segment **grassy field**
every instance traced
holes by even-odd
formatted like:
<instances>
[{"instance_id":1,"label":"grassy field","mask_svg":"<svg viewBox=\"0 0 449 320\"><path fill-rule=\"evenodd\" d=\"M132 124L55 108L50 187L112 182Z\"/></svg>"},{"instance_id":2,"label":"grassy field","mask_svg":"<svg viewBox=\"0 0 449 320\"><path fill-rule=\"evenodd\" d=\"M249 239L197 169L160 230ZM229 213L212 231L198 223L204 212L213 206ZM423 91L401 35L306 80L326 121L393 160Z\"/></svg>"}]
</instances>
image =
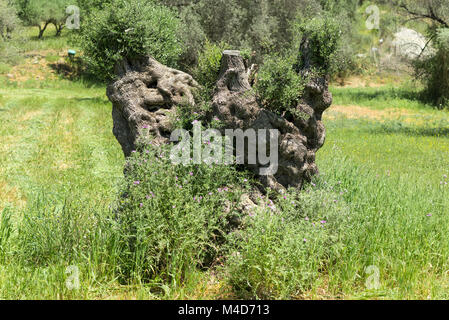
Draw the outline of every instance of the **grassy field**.
<instances>
[{"instance_id":1,"label":"grassy field","mask_svg":"<svg viewBox=\"0 0 449 320\"><path fill-rule=\"evenodd\" d=\"M353 297L414 298L420 299L435 298L448 298L449 244L445 236L449 227L447 220L449 212L448 180L449 172L449 114L420 103L404 94L411 91L395 89L388 87L350 89L334 88L335 104L326 114L326 124L328 131L326 146L320 151L318 162L324 180L340 181L347 191L343 197L353 205L353 213L358 223L349 238L348 248L341 260L329 274L329 282L334 289L339 288ZM371 265L376 266L380 273L380 291L364 292L356 284L365 282L367 276L364 269Z\"/></svg>"},{"instance_id":2,"label":"grassy field","mask_svg":"<svg viewBox=\"0 0 449 320\"><path fill-rule=\"evenodd\" d=\"M110 268L114 263L102 228L94 228L98 216L108 212L110 204L115 200L122 177L124 159L119 145L112 134L111 105L105 95L105 87L57 78L50 65L62 57L67 48L66 39L56 39L49 36L49 40L29 42L24 49L36 54L0 74L0 299L94 299L233 298L228 282L213 271L198 271L190 273L183 283L175 287L138 283L122 286ZM449 123L449 112L437 110L419 101L411 84L402 84L400 88L389 84L375 87L333 87L334 106L325 113L327 140L317 159L321 174L315 182L317 190L333 190L336 199L323 199L344 203L351 217L338 258L320 272L297 298L306 299L426 299L449 298ZM80 285L79 290L71 290L66 286L68 266L79 267ZM74 253L64 251L69 247L77 248ZM40 70L40 79L35 79L36 69Z\"/></svg>"}]
</instances>

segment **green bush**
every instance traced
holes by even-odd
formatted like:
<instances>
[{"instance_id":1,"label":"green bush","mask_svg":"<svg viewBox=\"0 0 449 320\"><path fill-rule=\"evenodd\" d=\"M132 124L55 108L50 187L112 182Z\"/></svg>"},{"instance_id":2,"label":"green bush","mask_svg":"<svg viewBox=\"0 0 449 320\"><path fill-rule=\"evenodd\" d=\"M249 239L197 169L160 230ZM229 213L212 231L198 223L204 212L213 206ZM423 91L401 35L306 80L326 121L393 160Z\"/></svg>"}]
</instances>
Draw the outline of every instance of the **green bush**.
<instances>
[{"instance_id":1,"label":"green bush","mask_svg":"<svg viewBox=\"0 0 449 320\"><path fill-rule=\"evenodd\" d=\"M295 22L293 27L298 37L296 40L297 46L295 49L299 52L298 61L298 70L308 67L314 68L317 71L323 74L331 74L337 70L340 62L338 59L342 57L337 54L340 44L340 38L342 34L338 22L327 13L323 13L321 16L308 20L303 21L302 19ZM305 44L308 41L309 57L306 57L301 50L301 45ZM305 64L310 63L309 67Z\"/></svg>"},{"instance_id":2,"label":"green bush","mask_svg":"<svg viewBox=\"0 0 449 320\"><path fill-rule=\"evenodd\" d=\"M231 247L226 267L228 280L235 293L239 298L250 299L285 299L298 298L300 294L311 287L320 272L325 272L328 265L334 263L343 248L343 239L349 219L349 210L344 201L335 201L341 197L330 190L316 190L312 188L301 194L294 190L281 197L275 204L268 199L265 200L266 209L257 210L252 217L247 217L245 226L241 231L230 234L229 241Z\"/></svg>"},{"instance_id":3,"label":"green bush","mask_svg":"<svg viewBox=\"0 0 449 320\"><path fill-rule=\"evenodd\" d=\"M288 111L295 107L304 89L304 80L293 68L294 59L290 57L286 57L278 55L275 55L266 57L266 58L258 73L255 89L262 104L267 108L281 115L286 111Z\"/></svg>"},{"instance_id":4,"label":"green bush","mask_svg":"<svg viewBox=\"0 0 449 320\"><path fill-rule=\"evenodd\" d=\"M2 71L6 73L12 66L16 65L23 60L23 57L19 48L15 45L9 42L0 42L0 64L2 64Z\"/></svg>"},{"instance_id":5,"label":"green bush","mask_svg":"<svg viewBox=\"0 0 449 320\"><path fill-rule=\"evenodd\" d=\"M11 33L15 30L19 23L16 10L13 6L11 6L8 0L0 0L0 37L5 40L11 37Z\"/></svg>"},{"instance_id":6,"label":"green bush","mask_svg":"<svg viewBox=\"0 0 449 320\"><path fill-rule=\"evenodd\" d=\"M244 185L243 178L232 167L216 165L173 165L170 160L168 147L159 148L146 143L139 145L138 149L126 162L126 177L122 190L123 197L120 199L117 211L118 236L120 243L120 257L119 272L123 281L153 281L178 285L182 282L187 272L199 267L207 267L219 256L226 233L230 231L238 215L235 206L239 202L241 189L240 185Z\"/></svg>"},{"instance_id":7,"label":"green bush","mask_svg":"<svg viewBox=\"0 0 449 320\"><path fill-rule=\"evenodd\" d=\"M106 9L95 11L84 20L80 32L75 38L76 43L81 47L90 72L103 80L109 80L113 78L115 64L125 58L131 58L144 55L150 55L162 63L171 66L176 66L182 49L178 36L179 21L173 12L167 8L157 4L153 1L137 0L128 1L120 0L114 0Z\"/></svg>"},{"instance_id":8,"label":"green bush","mask_svg":"<svg viewBox=\"0 0 449 320\"><path fill-rule=\"evenodd\" d=\"M11 66L7 64L5 64L1 62L0 63L0 73L1 75L6 74L11 70Z\"/></svg>"},{"instance_id":9,"label":"green bush","mask_svg":"<svg viewBox=\"0 0 449 320\"><path fill-rule=\"evenodd\" d=\"M203 86L208 90L214 89L219 73L221 64L222 54L224 50L229 49L229 46L224 43L214 44L207 40L204 45L203 49L198 53L198 63L193 73L196 80Z\"/></svg>"},{"instance_id":10,"label":"green bush","mask_svg":"<svg viewBox=\"0 0 449 320\"><path fill-rule=\"evenodd\" d=\"M415 61L415 70L419 78L423 79L426 86L425 93L426 97L441 109L449 106L449 28L441 28L436 33L436 39L434 42L436 52L429 57Z\"/></svg>"}]
</instances>

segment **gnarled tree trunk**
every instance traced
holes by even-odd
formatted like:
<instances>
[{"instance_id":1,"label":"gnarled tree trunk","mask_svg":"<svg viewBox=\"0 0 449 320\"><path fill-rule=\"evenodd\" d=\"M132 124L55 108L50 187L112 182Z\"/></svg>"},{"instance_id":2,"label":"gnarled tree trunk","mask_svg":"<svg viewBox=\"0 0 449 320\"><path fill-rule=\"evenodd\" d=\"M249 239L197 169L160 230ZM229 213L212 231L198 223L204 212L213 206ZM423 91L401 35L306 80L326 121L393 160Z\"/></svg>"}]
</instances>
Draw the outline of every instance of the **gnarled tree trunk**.
<instances>
[{"instance_id":1,"label":"gnarled tree trunk","mask_svg":"<svg viewBox=\"0 0 449 320\"><path fill-rule=\"evenodd\" d=\"M222 58L220 74L213 100L213 113L224 123L226 128L247 130L248 129L259 129L278 130L279 134L278 147L279 151L278 166L277 172L272 175L259 176L265 186L279 191L289 187L301 187L304 181L310 180L312 176L318 173L318 169L315 163L315 154L324 143L325 137L325 128L321 121L322 113L332 104L332 97L328 90L328 81L324 78L312 79L306 86L303 96L296 108L302 116L288 120L265 109L258 104L256 97L248 81L248 74L245 69L243 59L238 51L225 51ZM248 166L255 174L259 174L264 165L258 164Z\"/></svg>"},{"instance_id":2,"label":"gnarled tree trunk","mask_svg":"<svg viewBox=\"0 0 449 320\"><path fill-rule=\"evenodd\" d=\"M195 104L191 90L198 85L191 76L178 70L172 69L163 65L151 57L141 57L134 59L125 59L115 68L118 79L109 85L107 89L107 96L113 104L113 119L114 125L113 132L122 147L125 156L129 156L135 148L136 141L139 136L139 130L145 127L149 129L149 133L154 137L154 141L159 144L168 143L172 130L169 117L176 105L185 104Z\"/></svg>"}]
</instances>

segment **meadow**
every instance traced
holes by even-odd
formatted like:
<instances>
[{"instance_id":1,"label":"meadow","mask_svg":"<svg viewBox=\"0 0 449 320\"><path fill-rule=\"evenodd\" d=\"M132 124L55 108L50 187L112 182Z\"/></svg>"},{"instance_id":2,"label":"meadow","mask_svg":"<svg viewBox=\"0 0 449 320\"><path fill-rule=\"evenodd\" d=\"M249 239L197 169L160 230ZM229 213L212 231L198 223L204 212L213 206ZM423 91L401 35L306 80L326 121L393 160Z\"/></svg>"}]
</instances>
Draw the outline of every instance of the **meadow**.
<instances>
[{"instance_id":1,"label":"meadow","mask_svg":"<svg viewBox=\"0 0 449 320\"><path fill-rule=\"evenodd\" d=\"M180 282L167 284L162 281L122 283L114 271L117 249L108 234L108 227L103 218L111 214L111 205L117 198L123 178L124 157L112 133L111 105L105 95L105 86L81 80L68 80L57 74L50 65L62 59L68 47L65 38L55 39L50 30L44 41L34 40L17 45L20 50L33 53L15 65L4 66L0 74L0 299L225 299L243 297L232 286L241 280L221 269L189 270ZM305 258L297 264L303 267L291 272L282 267L289 264L281 258L268 263L270 246L277 242L252 243L252 250L241 248L247 265L273 272L242 271L241 275L270 288L270 298L321 299L449 299L449 113L435 108L420 101L417 94L419 87L409 81L369 87L359 86L343 87L333 86L334 104L323 116L327 130L327 140L317 159L321 174L304 192L304 212L329 208L348 216L338 234L341 238L338 247L328 247L325 241L301 249ZM76 290L66 284L71 275L70 266L78 267L80 283ZM291 297L288 284L308 283ZM230 270L238 271L241 266L235 264ZM294 211L294 207L287 207L286 212Z\"/></svg>"}]
</instances>

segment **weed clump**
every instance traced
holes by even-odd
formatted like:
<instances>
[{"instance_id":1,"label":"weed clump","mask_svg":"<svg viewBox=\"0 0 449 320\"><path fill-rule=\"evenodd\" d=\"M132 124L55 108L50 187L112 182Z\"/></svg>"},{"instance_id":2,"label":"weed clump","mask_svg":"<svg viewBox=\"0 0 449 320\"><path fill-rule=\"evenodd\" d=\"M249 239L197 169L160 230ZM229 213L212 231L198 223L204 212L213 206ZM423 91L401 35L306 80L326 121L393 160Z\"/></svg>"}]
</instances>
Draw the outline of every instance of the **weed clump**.
<instances>
[{"instance_id":1,"label":"weed clump","mask_svg":"<svg viewBox=\"0 0 449 320\"><path fill-rule=\"evenodd\" d=\"M216 165L173 165L170 160L170 152L168 146L160 147L145 144L140 146L127 160L126 169L126 177L121 188L123 196L117 205L117 233L120 245L119 272L124 280L137 279L147 281L151 280L167 283L178 284L182 282L187 272L198 267L202 268L212 265L223 253L222 244L227 233L235 226L239 219L238 204L245 185L243 176L232 167Z\"/></svg>"},{"instance_id":2,"label":"weed clump","mask_svg":"<svg viewBox=\"0 0 449 320\"><path fill-rule=\"evenodd\" d=\"M231 247L226 269L227 278L234 292L239 298L250 299L289 299L297 297L312 286L321 273L338 258L344 248L343 241L345 233L345 229L349 227L349 208L339 196L330 190L309 188L305 193L292 190L285 195L280 196L276 205L268 199L267 206L263 207L253 216L245 218L245 226L240 232L232 233L228 241Z\"/></svg>"}]
</instances>

